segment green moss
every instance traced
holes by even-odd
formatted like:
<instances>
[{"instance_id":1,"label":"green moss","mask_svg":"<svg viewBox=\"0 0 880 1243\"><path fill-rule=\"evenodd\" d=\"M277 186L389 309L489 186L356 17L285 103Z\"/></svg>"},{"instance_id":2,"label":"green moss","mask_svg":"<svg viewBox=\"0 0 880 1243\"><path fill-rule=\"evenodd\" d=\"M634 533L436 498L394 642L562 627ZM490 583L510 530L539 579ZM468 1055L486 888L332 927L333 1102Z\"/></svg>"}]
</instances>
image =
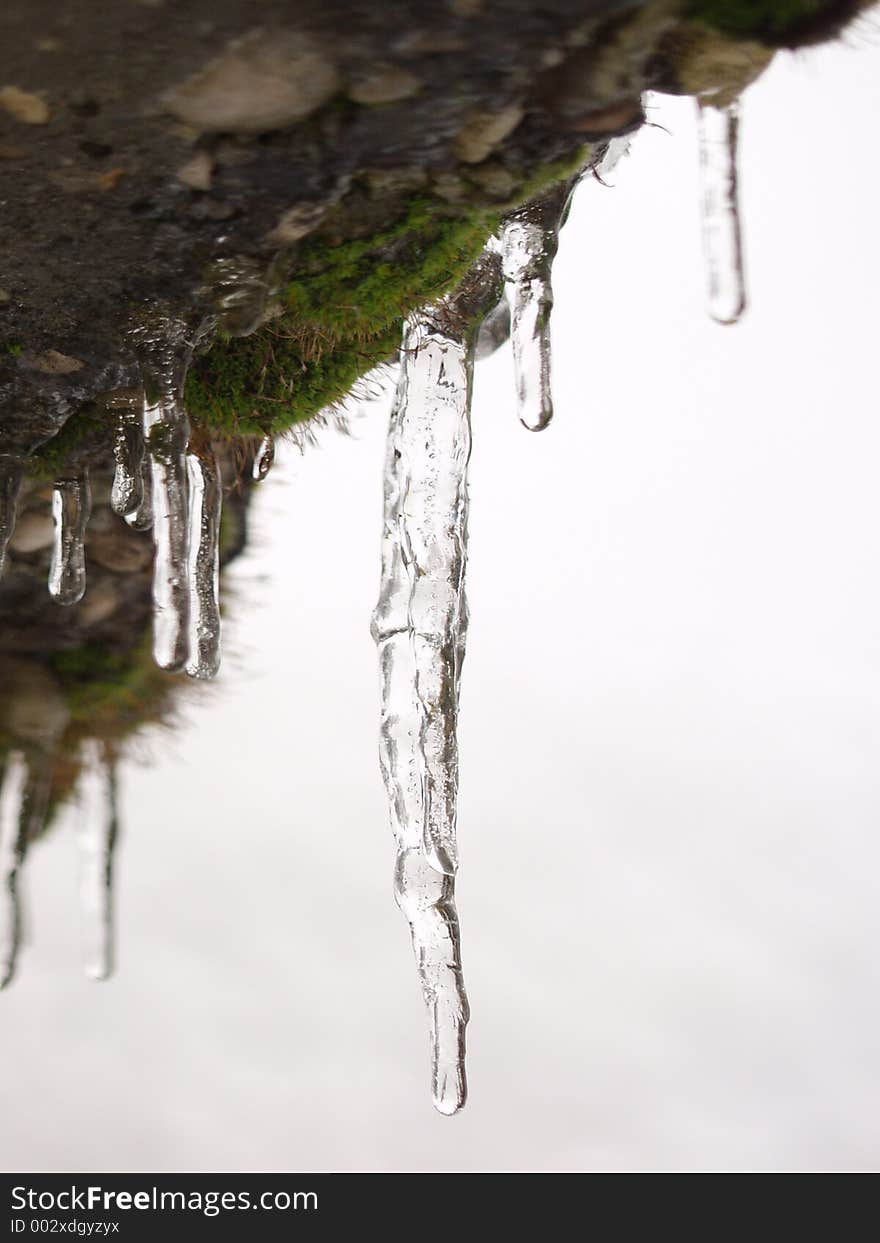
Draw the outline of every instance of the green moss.
<instances>
[{"instance_id":1,"label":"green moss","mask_svg":"<svg viewBox=\"0 0 880 1243\"><path fill-rule=\"evenodd\" d=\"M773 47L796 47L833 38L866 6L866 0L688 0L687 15L731 37L759 41Z\"/></svg>"},{"instance_id":2,"label":"green moss","mask_svg":"<svg viewBox=\"0 0 880 1243\"><path fill-rule=\"evenodd\" d=\"M473 209L466 215L450 215L448 206L421 195L411 198L390 226L366 238L338 241L342 220L331 217L319 233L298 246L292 263L297 277L282 290L282 315L250 337L217 343L192 369L187 384L187 402L192 418L231 435L280 433L344 398L358 378L393 355L399 344L402 319L413 310L456 286L500 219L496 210Z\"/></svg>"},{"instance_id":3,"label":"green moss","mask_svg":"<svg viewBox=\"0 0 880 1243\"><path fill-rule=\"evenodd\" d=\"M66 422L58 433L35 451L30 460L28 473L34 478L52 481L72 469L77 459L86 459L92 450L102 450L106 448L109 416L107 410L94 403L88 403Z\"/></svg>"},{"instance_id":4,"label":"green moss","mask_svg":"<svg viewBox=\"0 0 880 1243\"><path fill-rule=\"evenodd\" d=\"M97 642L84 644L74 649L52 653L48 662L59 682L71 715L68 733L83 730L90 735L119 740L151 720L161 719L172 687L178 679L156 667L152 659L151 637L148 632L135 647L122 651Z\"/></svg>"}]
</instances>

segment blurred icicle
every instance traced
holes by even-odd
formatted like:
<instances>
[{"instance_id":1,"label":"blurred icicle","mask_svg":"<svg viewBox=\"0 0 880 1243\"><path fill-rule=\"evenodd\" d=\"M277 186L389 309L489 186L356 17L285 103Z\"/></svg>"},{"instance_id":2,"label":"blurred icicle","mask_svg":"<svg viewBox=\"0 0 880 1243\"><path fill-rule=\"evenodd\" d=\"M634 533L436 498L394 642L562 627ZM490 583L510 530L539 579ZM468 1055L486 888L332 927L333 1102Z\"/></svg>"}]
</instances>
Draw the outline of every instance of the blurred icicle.
<instances>
[{"instance_id":1,"label":"blurred icicle","mask_svg":"<svg viewBox=\"0 0 880 1243\"><path fill-rule=\"evenodd\" d=\"M79 790L80 812L79 842L81 861L81 905L84 933L84 967L86 975L95 980L104 980L112 974L114 964L113 883L113 858L118 835L117 790L115 763L106 745L95 739L89 739L84 743L82 752L83 764Z\"/></svg>"},{"instance_id":2,"label":"blurred icicle","mask_svg":"<svg viewBox=\"0 0 880 1243\"><path fill-rule=\"evenodd\" d=\"M0 925L0 989L7 987L15 974L23 924L19 877L29 843L42 829L48 806L52 767L51 756L40 751L27 755L23 751L14 749L8 753L2 775L0 790L0 875L2 914Z\"/></svg>"},{"instance_id":3,"label":"blurred icicle","mask_svg":"<svg viewBox=\"0 0 880 1243\"><path fill-rule=\"evenodd\" d=\"M739 101L720 107L713 104L710 99L697 99L697 111L702 231L707 277L707 306L710 316L721 324L729 325L738 321L747 306L740 210L738 196L738 148L740 117Z\"/></svg>"}]
</instances>

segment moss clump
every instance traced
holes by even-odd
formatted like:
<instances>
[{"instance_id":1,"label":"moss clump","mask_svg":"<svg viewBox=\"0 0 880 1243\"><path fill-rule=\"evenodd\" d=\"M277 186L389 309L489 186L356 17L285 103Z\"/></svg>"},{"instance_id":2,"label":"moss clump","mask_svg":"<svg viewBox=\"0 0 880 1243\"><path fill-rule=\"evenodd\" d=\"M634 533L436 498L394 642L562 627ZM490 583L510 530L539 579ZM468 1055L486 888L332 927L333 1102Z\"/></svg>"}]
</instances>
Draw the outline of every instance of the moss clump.
<instances>
[{"instance_id":1,"label":"moss clump","mask_svg":"<svg viewBox=\"0 0 880 1243\"><path fill-rule=\"evenodd\" d=\"M835 38L851 20L874 0L689 0L687 11L689 16L731 37L761 42L771 47L798 47Z\"/></svg>"},{"instance_id":2,"label":"moss clump","mask_svg":"<svg viewBox=\"0 0 880 1243\"><path fill-rule=\"evenodd\" d=\"M281 292L281 314L251 337L219 342L191 368L186 395L190 416L208 427L231 435L279 433L343 399L360 377L392 356L399 344L402 320L407 314L456 286L500 220L497 210L477 209L466 215L451 215L447 205L423 196L409 198L393 223L368 237L342 240L343 220L332 216L318 234L300 244L292 260L296 276Z\"/></svg>"},{"instance_id":3,"label":"moss clump","mask_svg":"<svg viewBox=\"0 0 880 1243\"><path fill-rule=\"evenodd\" d=\"M76 415L65 423L59 432L34 452L29 463L29 474L36 479L51 481L74 469L77 463L87 464L92 453L103 456L107 445L108 413L104 408L96 403L90 403L80 408Z\"/></svg>"},{"instance_id":4,"label":"moss clump","mask_svg":"<svg viewBox=\"0 0 880 1243\"><path fill-rule=\"evenodd\" d=\"M48 662L59 683L70 713L67 734L98 737L111 741L120 741L149 721L161 721L166 715L173 687L181 679L158 668L152 658L150 636L148 632L137 645L122 651L103 643L86 643L74 649L52 653Z\"/></svg>"}]
</instances>

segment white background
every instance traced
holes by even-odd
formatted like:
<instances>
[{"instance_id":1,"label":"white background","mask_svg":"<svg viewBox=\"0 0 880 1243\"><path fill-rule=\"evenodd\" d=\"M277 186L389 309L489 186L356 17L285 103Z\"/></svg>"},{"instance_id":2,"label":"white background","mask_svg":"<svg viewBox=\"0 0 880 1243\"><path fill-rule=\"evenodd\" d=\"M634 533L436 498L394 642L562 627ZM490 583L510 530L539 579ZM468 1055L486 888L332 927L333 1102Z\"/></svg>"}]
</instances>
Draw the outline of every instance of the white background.
<instances>
[{"instance_id":1,"label":"white background","mask_svg":"<svg viewBox=\"0 0 880 1243\"><path fill-rule=\"evenodd\" d=\"M475 395L470 571L471 631L463 690L460 907L470 1002L470 1104L451 1121L431 1111L425 1022L406 928L389 891L393 853L377 765L377 670L367 626L376 588L385 399L363 412L350 441L328 433L318 450L283 457L253 506L253 548L227 576L226 662L219 683L188 703L177 731L150 740L152 764L123 770L124 835L118 860L119 974L106 985L91 984L80 974L74 825L70 819L31 852L24 879L31 932L13 989L0 998L0 1167L9 1170L537 1170L874 1169L880 1162L880 825L880 405L877 384L880 52L876 25L846 45L779 61L746 98L742 180L752 307L741 327L722 330L703 317L693 105L667 100L653 116L673 131L644 130L609 190L585 185L564 234L556 269L555 424L539 437L516 425L507 350L480 366Z\"/></svg>"}]
</instances>

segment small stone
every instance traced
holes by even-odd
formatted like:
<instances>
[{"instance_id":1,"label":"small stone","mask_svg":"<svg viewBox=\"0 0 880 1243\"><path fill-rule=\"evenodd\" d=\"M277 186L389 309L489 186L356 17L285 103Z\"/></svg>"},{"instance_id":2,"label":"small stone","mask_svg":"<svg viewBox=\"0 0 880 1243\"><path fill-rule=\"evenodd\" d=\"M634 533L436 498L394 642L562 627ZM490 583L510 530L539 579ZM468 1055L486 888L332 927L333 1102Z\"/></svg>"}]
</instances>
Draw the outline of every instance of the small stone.
<instances>
[{"instance_id":1,"label":"small stone","mask_svg":"<svg viewBox=\"0 0 880 1243\"><path fill-rule=\"evenodd\" d=\"M206 132L263 133L285 128L306 118L331 99L340 87L338 69L313 38L301 33L256 30L230 44L220 56L164 97L164 107L180 121Z\"/></svg>"},{"instance_id":2,"label":"small stone","mask_svg":"<svg viewBox=\"0 0 880 1243\"><path fill-rule=\"evenodd\" d=\"M87 539L87 549L90 558L103 568L122 574L135 573L144 569L149 565L152 557L152 549L149 541L128 530L117 530L89 532Z\"/></svg>"},{"instance_id":3,"label":"small stone","mask_svg":"<svg viewBox=\"0 0 880 1243\"><path fill-rule=\"evenodd\" d=\"M32 509L20 514L17 519L14 532L10 540L10 548L14 553L29 554L51 546L54 538L54 525L52 517L48 511Z\"/></svg>"},{"instance_id":4,"label":"small stone","mask_svg":"<svg viewBox=\"0 0 880 1243\"><path fill-rule=\"evenodd\" d=\"M4 660L0 669L0 680L4 691L0 708L0 718L8 731L24 742L45 745L58 737L67 726L70 714L58 683L48 669L35 662L22 660L8 661Z\"/></svg>"},{"instance_id":5,"label":"small stone","mask_svg":"<svg viewBox=\"0 0 880 1243\"><path fill-rule=\"evenodd\" d=\"M126 170L120 167L116 167L98 175L97 180L98 187L102 192L106 192L114 190L124 175Z\"/></svg>"},{"instance_id":6,"label":"small stone","mask_svg":"<svg viewBox=\"0 0 880 1243\"><path fill-rule=\"evenodd\" d=\"M178 169L176 176L178 180L192 189L199 191L209 191L211 186L213 171L213 160L207 151L200 151Z\"/></svg>"},{"instance_id":7,"label":"small stone","mask_svg":"<svg viewBox=\"0 0 880 1243\"><path fill-rule=\"evenodd\" d=\"M16 119L27 124L40 125L48 123L50 115L49 105L43 97L37 94L25 91L13 85L7 85L0 88L0 106Z\"/></svg>"},{"instance_id":8,"label":"small stone","mask_svg":"<svg viewBox=\"0 0 880 1243\"><path fill-rule=\"evenodd\" d=\"M30 370L52 375L62 375L71 374L82 369L85 365L82 361L54 350L50 350L38 355L29 355L21 361Z\"/></svg>"},{"instance_id":9,"label":"small stone","mask_svg":"<svg viewBox=\"0 0 880 1243\"><path fill-rule=\"evenodd\" d=\"M77 608L76 619L80 625L87 628L97 625L106 620L115 612L121 601L119 593L110 580L105 580L94 585L90 585L85 597Z\"/></svg>"},{"instance_id":10,"label":"small stone","mask_svg":"<svg viewBox=\"0 0 880 1243\"><path fill-rule=\"evenodd\" d=\"M8 290L0 287L0 305L5 305L11 301L11 295Z\"/></svg>"},{"instance_id":11,"label":"small stone","mask_svg":"<svg viewBox=\"0 0 880 1243\"><path fill-rule=\"evenodd\" d=\"M352 84L348 90L349 98L356 103L364 105L378 105L399 101L413 96L421 89L422 81L417 75L406 70L390 64L375 65L370 73Z\"/></svg>"},{"instance_id":12,"label":"small stone","mask_svg":"<svg viewBox=\"0 0 880 1243\"><path fill-rule=\"evenodd\" d=\"M53 37L47 37L36 41L35 46L36 50L46 53L54 53L60 51L62 47L62 43L60 39Z\"/></svg>"},{"instance_id":13,"label":"small stone","mask_svg":"<svg viewBox=\"0 0 880 1243\"><path fill-rule=\"evenodd\" d=\"M524 115L524 108L518 104L513 104L497 112L489 113L478 110L470 113L468 119L455 139L454 148L457 156L463 163L476 164L486 159L494 148L516 129Z\"/></svg>"},{"instance_id":14,"label":"small stone","mask_svg":"<svg viewBox=\"0 0 880 1243\"><path fill-rule=\"evenodd\" d=\"M489 161L474 169L470 174L471 179L479 185L490 199L500 201L510 198L517 184L517 180L503 165L496 161Z\"/></svg>"},{"instance_id":15,"label":"small stone","mask_svg":"<svg viewBox=\"0 0 880 1243\"><path fill-rule=\"evenodd\" d=\"M277 245L288 245L297 241L311 232L324 217L326 210L326 203L301 203L291 208L280 217L276 226L267 236L267 241Z\"/></svg>"},{"instance_id":16,"label":"small stone","mask_svg":"<svg viewBox=\"0 0 880 1243\"><path fill-rule=\"evenodd\" d=\"M438 173L433 176L432 187L435 195L443 200L452 204L458 204L464 202L468 197L467 187L461 177L453 173Z\"/></svg>"}]
</instances>

